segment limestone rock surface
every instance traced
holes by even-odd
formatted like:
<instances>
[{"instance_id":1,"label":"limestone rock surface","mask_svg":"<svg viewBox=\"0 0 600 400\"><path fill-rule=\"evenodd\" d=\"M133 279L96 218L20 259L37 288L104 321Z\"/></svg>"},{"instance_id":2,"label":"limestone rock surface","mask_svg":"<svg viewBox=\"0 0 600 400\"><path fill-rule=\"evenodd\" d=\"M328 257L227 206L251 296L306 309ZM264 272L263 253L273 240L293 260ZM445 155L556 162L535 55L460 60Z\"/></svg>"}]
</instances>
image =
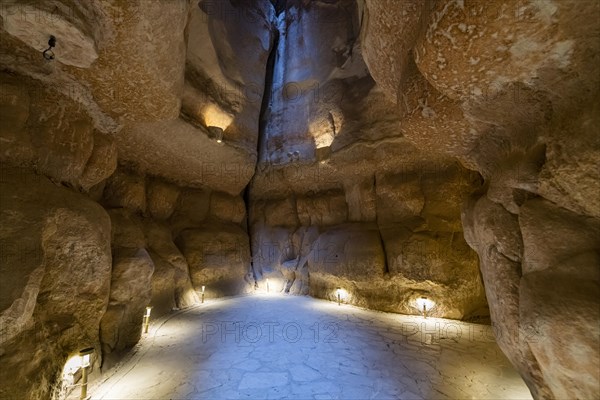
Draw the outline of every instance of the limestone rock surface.
<instances>
[{"instance_id":1,"label":"limestone rock surface","mask_svg":"<svg viewBox=\"0 0 600 400\"><path fill-rule=\"evenodd\" d=\"M250 283L246 281L249 271L250 255L248 234L240 228L234 225L214 223L197 229L192 228L182 231L176 239L176 243L189 264L189 271L192 283L197 292L201 291L201 286L206 286L206 295L211 297L238 294L250 288Z\"/></svg>"},{"instance_id":2,"label":"limestone rock surface","mask_svg":"<svg viewBox=\"0 0 600 400\"><path fill-rule=\"evenodd\" d=\"M1 223L0 236L2 253L1 308L0 315L2 331L0 349L3 366L0 370L1 387L0 396L9 398L25 396L32 399L48 398L54 382L65 361L82 348L92 346L99 350L99 325L108 301L111 266L110 234L111 224L107 213L97 204L81 195L55 185L46 178L23 169L2 168L1 181ZM32 384L23 385L24 379Z\"/></svg>"}]
</instances>

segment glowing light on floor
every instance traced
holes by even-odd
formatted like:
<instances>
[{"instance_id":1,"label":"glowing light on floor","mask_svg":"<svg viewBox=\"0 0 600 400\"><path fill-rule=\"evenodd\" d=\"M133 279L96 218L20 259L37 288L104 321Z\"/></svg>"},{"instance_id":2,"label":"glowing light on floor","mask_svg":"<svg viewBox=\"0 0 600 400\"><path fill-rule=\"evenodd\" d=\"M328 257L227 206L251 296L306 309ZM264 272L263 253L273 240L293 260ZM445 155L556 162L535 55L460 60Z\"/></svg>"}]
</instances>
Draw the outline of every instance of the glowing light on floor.
<instances>
[{"instance_id":1,"label":"glowing light on floor","mask_svg":"<svg viewBox=\"0 0 600 400\"><path fill-rule=\"evenodd\" d=\"M337 288L335 293L337 299L338 305L341 305L341 302L345 302L348 296L348 292L344 289L340 288Z\"/></svg>"},{"instance_id":2,"label":"glowing light on floor","mask_svg":"<svg viewBox=\"0 0 600 400\"><path fill-rule=\"evenodd\" d=\"M153 323L152 337L146 336L137 352L114 374L93 387L94 399L235 398L264 398L271 393L279 398L301 399L314 398L423 398L531 399L527 387L492 339L470 334L481 329L481 325L434 318L423 321L419 317L375 312L347 305L341 308L335 302L296 296L270 296L264 291L255 295L213 301ZM331 296L337 295L337 288L332 288Z\"/></svg>"},{"instance_id":3,"label":"glowing light on floor","mask_svg":"<svg viewBox=\"0 0 600 400\"><path fill-rule=\"evenodd\" d=\"M416 306L419 311L422 312L423 317L425 318L427 317L427 313L435 306L435 302L427 297L425 296L421 296L415 300Z\"/></svg>"},{"instance_id":4,"label":"glowing light on floor","mask_svg":"<svg viewBox=\"0 0 600 400\"><path fill-rule=\"evenodd\" d=\"M149 323L152 307L148 306L146 309L143 320L144 332L144 333L148 333Z\"/></svg>"}]
</instances>

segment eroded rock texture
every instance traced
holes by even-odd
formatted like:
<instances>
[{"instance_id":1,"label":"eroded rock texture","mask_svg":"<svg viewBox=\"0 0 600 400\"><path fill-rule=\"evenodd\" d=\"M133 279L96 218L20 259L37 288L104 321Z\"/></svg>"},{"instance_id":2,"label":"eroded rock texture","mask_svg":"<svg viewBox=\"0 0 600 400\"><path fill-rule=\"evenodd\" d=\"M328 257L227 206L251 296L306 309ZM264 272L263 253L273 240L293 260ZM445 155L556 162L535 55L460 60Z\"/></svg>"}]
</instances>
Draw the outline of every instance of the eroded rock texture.
<instances>
[{"instance_id":1,"label":"eroded rock texture","mask_svg":"<svg viewBox=\"0 0 600 400\"><path fill-rule=\"evenodd\" d=\"M0 396L10 398L19 395L25 398L48 398L66 359L82 348L99 343L99 323L105 312L109 297L111 270L111 254L110 247L111 221L106 212L97 204L84 196L54 185L46 178L18 168L1 168L1 244L2 248L1 313L0 355L2 359Z\"/></svg>"},{"instance_id":2,"label":"eroded rock texture","mask_svg":"<svg viewBox=\"0 0 600 400\"><path fill-rule=\"evenodd\" d=\"M403 2L384 2L375 11L353 1L333 2L288 2L277 14L277 43L273 55L273 76L262 128L257 172L251 183L249 212L254 272L259 285L265 289L268 277L270 289L290 293L305 293L334 300L338 286L348 291L348 302L377 309L418 314L415 298L426 295L437 298L436 316L466 318L487 315L484 293L479 275L476 255L464 241L460 219L461 199L480 185L479 176L468 171L442 152L427 154L404 137L402 113L396 111L396 98L387 98L384 89L394 89L409 78L388 72L404 70L414 75L416 68L408 56L416 40L425 8L422 2L414 2L404 14L397 14L394 7ZM372 40L381 43L386 32L394 32L394 42L382 44L383 48L377 54L390 54L398 58L392 66L363 59L362 52L373 47ZM384 77L378 86L372 78ZM407 25L402 25L398 15L403 15ZM388 12L383 20L376 12Z\"/></svg>"},{"instance_id":3,"label":"eroded rock texture","mask_svg":"<svg viewBox=\"0 0 600 400\"><path fill-rule=\"evenodd\" d=\"M595 0L424 1L418 0L201 0L114 1L28 0L0 5L0 123L2 282L0 396L43 400L60 387L59 373L66 358L88 345L97 349L93 368L106 370L140 339L144 307L153 306L153 317L196 304L203 285L207 296L231 295L261 290L336 299L336 288L347 290L344 302L381 310L417 314L416 299L424 295L436 302L429 315L493 322L499 345L524 378L536 399L599 397L600 193L600 70L600 4ZM56 36L53 61L42 58L50 35Z\"/></svg>"}]
</instances>

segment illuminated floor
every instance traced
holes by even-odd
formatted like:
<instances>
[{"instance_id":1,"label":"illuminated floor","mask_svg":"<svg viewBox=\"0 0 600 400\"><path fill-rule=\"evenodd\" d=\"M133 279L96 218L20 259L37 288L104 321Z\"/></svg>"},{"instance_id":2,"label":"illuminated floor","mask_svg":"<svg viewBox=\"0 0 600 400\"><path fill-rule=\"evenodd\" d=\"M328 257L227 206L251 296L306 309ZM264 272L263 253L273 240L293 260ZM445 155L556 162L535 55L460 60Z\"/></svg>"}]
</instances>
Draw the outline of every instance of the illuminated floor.
<instances>
[{"instance_id":1,"label":"illuminated floor","mask_svg":"<svg viewBox=\"0 0 600 400\"><path fill-rule=\"evenodd\" d=\"M446 320L404 316L370 311L309 298L259 295L214 301L155 323L150 332L138 347L136 353L103 381L91 385L92 399L366 399L531 399L530 392L492 339L489 327Z\"/></svg>"}]
</instances>

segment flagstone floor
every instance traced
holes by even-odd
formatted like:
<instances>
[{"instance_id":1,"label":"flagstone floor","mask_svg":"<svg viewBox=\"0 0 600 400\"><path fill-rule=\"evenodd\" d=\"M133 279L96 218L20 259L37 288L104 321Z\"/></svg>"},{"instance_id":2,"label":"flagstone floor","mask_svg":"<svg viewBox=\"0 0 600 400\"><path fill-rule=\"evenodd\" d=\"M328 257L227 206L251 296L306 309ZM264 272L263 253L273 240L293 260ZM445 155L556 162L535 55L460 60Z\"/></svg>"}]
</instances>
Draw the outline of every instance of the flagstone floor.
<instances>
[{"instance_id":1,"label":"flagstone floor","mask_svg":"<svg viewBox=\"0 0 600 400\"><path fill-rule=\"evenodd\" d=\"M465 323L449 320L382 313L305 297L262 294L215 300L153 322L150 330L128 358L108 374L91 383L89 392L93 399L344 399L532 399L527 387L495 343L490 326Z\"/></svg>"}]
</instances>

